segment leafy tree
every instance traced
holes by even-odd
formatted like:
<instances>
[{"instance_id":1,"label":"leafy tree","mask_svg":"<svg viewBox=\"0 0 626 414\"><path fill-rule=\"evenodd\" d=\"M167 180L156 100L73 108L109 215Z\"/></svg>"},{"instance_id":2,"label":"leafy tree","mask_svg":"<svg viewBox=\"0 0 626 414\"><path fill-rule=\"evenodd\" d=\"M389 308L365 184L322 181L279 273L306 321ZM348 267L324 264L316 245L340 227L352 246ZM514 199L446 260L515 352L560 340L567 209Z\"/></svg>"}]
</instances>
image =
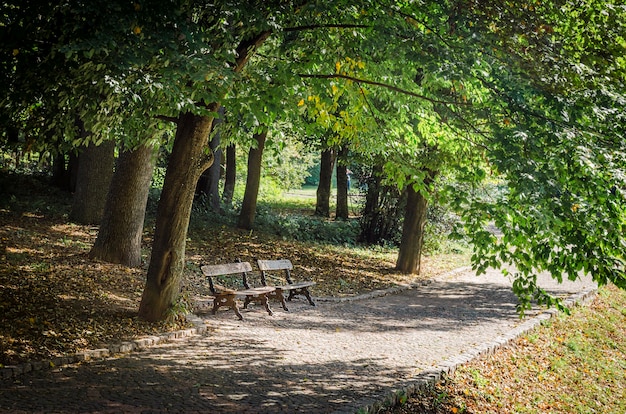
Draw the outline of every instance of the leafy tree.
<instances>
[{"instance_id":1,"label":"leafy tree","mask_svg":"<svg viewBox=\"0 0 626 414\"><path fill-rule=\"evenodd\" d=\"M430 176L437 172L452 174L472 187L491 173L502 179L507 190L488 199L472 191L447 192L459 210L475 246L474 264L480 272L488 266L515 265L518 271L514 288L523 300L522 310L533 296L550 303L551 299L536 285L533 273L541 269L572 278L587 270L599 283L611 281L624 288L623 234L625 225L624 166L624 6L616 1L584 0L582 9L568 1L506 4L470 0L439 2L254 2L245 4L159 1L144 4L120 2L71 3L37 6L5 2L4 27L12 31L5 46L19 52L2 54L2 76L8 80L3 108L12 126L24 127L27 118L33 132L41 127L40 109L47 115L58 111L53 127L73 146L112 137L123 141L128 132L147 131L140 141L155 135L159 125L154 119L174 122L176 133L158 211L154 243L140 314L145 320L161 320L177 297L183 268L186 233L196 181L213 160L206 148L214 117L222 104L243 117L241 123L251 129L271 124L289 103L285 98L302 94L292 105L302 102L329 134L331 145L346 145L354 152L384 159L387 181L416 193L415 207L431 195ZM38 94L32 65L43 58L52 75L41 82L45 94ZM41 29L44 48L37 41L17 40L23 28ZM81 119L92 134L87 139L76 136L74 120ZM491 220L505 233L499 240L484 229Z\"/></svg>"},{"instance_id":2,"label":"leafy tree","mask_svg":"<svg viewBox=\"0 0 626 414\"><path fill-rule=\"evenodd\" d=\"M196 195L203 197L205 202L213 211L220 211L219 181L221 173L222 163L222 156L223 152L220 146L222 132L218 127L223 121L225 113L224 107L221 107L219 111L220 116L215 119L212 128L212 137L209 143L209 149L214 155L214 162L208 169L203 172L196 187Z\"/></svg>"},{"instance_id":3,"label":"leafy tree","mask_svg":"<svg viewBox=\"0 0 626 414\"><path fill-rule=\"evenodd\" d=\"M235 144L229 144L226 148L226 163L224 185L222 200L225 205L231 206L232 204L236 181L236 148Z\"/></svg>"},{"instance_id":4,"label":"leafy tree","mask_svg":"<svg viewBox=\"0 0 626 414\"><path fill-rule=\"evenodd\" d=\"M337 196L336 211L335 215L336 219L347 220L349 215L348 206L348 178L347 169L348 149L344 146L339 149L337 154L338 160L336 168L337 190Z\"/></svg>"},{"instance_id":5,"label":"leafy tree","mask_svg":"<svg viewBox=\"0 0 626 414\"><path fill-rule=\"evenodd\" d=\"M332 181L332 174L336 159L336 151L332 148L327 148L322 151L321 155L318 187L316 191L316 201L315 216L328 217L330 216L330 201Z\"/></svg>"},{"instance_id":6,"label":"leafy tree","mask_svg":"<svg viewBox=\"0 0 626 414\"><path fill-rule=\"evenodd\" d=\"M486 197L470 192L459 206L475 246L474 263L479 272L487 268L514 265L514 289L521 300L519 310L527 309L533 299L550 304L556 303L536 282L536 272L547 271L557 280L578 278L581 273L589 274L600 284L611 282L626 288L624 257L625 196L624 127L624 68L626 8L617 2L589 1L579 4L563 1L543 3L523 2L512 8L475 2L467 3L473 13L454 16L456 31L471 47L485 52L479 54L481 71L475 75L489 91L491 112L489 118L490 139L485 153L495 173L504 178L506 191ZM504 233L499 239L483 229L490 220Z\"/></svg>"},{"instance_id":7,"label":"leafy tree","mask_svg":"<svg viewBox=\"0 0 626 414\"><path fill-rule=\"evenodd\" d=\"M146 206L149 194L150 184L156 162L156 145L147 143L135 149L122 150L117 160L116 169L110 185L97 238L89 253L89 257L113 263L117 263L132 267L141 266L141 245L143 233Z\"/></svg>"},{"instance_id":8,"label":"leafy tree","mask_svg":"<svg viewBox=\"0 0 626 414\"><path fill-rule=\"evenodd\" d=\"M70 218L75 221L82 224L99 224L104 212L107 190L113 176L115 159L114 155L115 145L114 141L108 141L97 146L93 144L84 147L80 152L78 160L78 165L76 191L73 197L72 208L70 214Z\"/></svg>"}]
</instances>

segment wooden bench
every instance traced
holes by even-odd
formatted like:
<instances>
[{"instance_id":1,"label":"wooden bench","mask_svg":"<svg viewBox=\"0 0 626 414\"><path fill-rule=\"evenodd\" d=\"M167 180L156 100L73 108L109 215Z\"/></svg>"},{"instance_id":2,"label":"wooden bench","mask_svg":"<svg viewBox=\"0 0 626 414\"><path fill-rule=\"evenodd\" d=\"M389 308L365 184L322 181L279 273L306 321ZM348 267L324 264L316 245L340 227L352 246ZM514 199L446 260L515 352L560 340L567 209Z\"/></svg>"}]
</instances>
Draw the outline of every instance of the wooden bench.
<instances>
[{"instance_id":1,"label":"wooden bench","mask_svg":"<svg viewBox=\"0 0 626 414\"><path fill-rule=\"evenodd\" d=\"M268 299L270 294L275 291L275 287L266 286L255 288L249 288L246 278L248 272L252 271L251 263L245 262L211 265L205 265L201 266L201 270L209 282L210 289L214 297L212 312L215 315L220 307L226 306L233 310L239 319L243 319L236 302L236 297L245 297L244 309L246 309L248 304L252 301L263 304L269 315L273 314L270 308ZM213 279L232 274L241 274L242 279L242 283L245 289L241 290L231 289L215 283Z\"/></svg>"},{"instance_id":2,"label":"wooden bench","mask_svg":"<svg viewBox=\"0 0 626 414\"><path fill-rule=\"evenodd\" d=\"M281 302L281 304L284 310L288 311L286 304L284 292L288 292L287 300L291 301L294 296L301 295L306 297L310 305L315 306L314 302L312 299L308 288L316 283L312 281L294 282L291 277L291 272L293 266L290 260L259 260L256 261L261 272L261 282L263 286L268 286L267 279L271 276L269 272L284 271L284 274L287 284L282 284L275 286L275 291L271 292L269 296Z\"/></svg>"}]
</instances>

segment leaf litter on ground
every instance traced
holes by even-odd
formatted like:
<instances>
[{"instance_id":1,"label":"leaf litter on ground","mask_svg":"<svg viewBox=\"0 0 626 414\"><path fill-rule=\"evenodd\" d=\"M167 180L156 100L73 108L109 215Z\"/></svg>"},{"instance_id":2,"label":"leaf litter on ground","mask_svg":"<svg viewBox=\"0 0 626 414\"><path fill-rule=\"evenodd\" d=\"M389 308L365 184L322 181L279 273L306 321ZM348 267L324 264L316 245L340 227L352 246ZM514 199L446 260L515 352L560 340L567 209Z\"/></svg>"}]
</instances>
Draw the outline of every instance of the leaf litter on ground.
<instances>
[{"instance_id":1,"label":"leaf litter on ground","mask_svg":"<svg viewBox=\"0 0 626 414\"><path fill-rule=\"evenodd\" d=\"M91 260L87 255L97 235L97 226L84 226L71 223L67 219L70 203L69 194L54 190L38 181L28 180L13 188L20 189L0 205L0 344L0 366L67 355L121 341L175 330L190 326L184 318L176 317L158 324L145 323L136 316L146 276L149 248L144 249L144 266L133 268ZM376 254L364 249L287 241L263 233L243 231L221 225L190 229L186 252L186 266L182 283L183 308L193 311L194 301L210 298L210 289L200 271L200 265L232 262L238 259L254 263L257 258L272 259L290 259L294 265L294 279L316 281L313 296L347 296L414 282L415 276L394 272L394 254ZM422 274L416 279L424 280L465 263L465 257L440 260L436 257L424 257ZM150 228L145 230L144 246L149 247L151 239Z\"/></svg>"}]
</instances>

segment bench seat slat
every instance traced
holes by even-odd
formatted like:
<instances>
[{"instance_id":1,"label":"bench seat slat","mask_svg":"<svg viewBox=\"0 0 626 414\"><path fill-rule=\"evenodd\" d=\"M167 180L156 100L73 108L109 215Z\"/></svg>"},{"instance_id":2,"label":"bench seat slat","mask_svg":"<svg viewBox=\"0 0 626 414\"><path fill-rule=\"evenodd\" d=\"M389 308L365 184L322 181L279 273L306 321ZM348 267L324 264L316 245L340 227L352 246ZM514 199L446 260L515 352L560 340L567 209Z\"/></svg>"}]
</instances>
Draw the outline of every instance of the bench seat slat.
<instances>
[{"instance_id":1,"label":"bench seat slat","mask_svg":"<svg viewBox=\"0 0 626 414\"><path fill-rule=\"evenodd\" d=\"M286 284L281 283L279 286L276 286L276 292L270 295L280 301L284 310L288 311L288 310L283 292L289 292L287 300L291 301L291 299L298 295L304 295L308 301L312 306L316 306L312 299L308 288L315 285L316 283L312 281L294 282L291 278L291 270L293 270L293 266L290 260L285 259L279 260L265 260L257 259L257 264L261 272L261 277L263 285L266 285L268 273L266 272L284 271Z\"/></svg>"},{"instance_id":2,"label":"bench seat slat","mask_svg":"<svg viewBox=\"0 0 626 414\"><path fill-rule=\"evenodd\" d=\"M298 282L291 284L276 286L276 288L284 290L290 290L301 289L307 287L313 286L317 283L316 282L311 281L307 282Z\"/></svg>"},{"instance_id":3,"label":"bench seat slat","mask_svg":"<svg viewBox=\"0 0 626 414\"><path fill-rule=\"evenodd\" d=\"M276 288L272 286L266 286L268 287L264 287L252 288L244 290L234 291L235 294L240 295L246 296L249 295L257 295L270 293L276 290Z\"/></svg>"}]
</instances>

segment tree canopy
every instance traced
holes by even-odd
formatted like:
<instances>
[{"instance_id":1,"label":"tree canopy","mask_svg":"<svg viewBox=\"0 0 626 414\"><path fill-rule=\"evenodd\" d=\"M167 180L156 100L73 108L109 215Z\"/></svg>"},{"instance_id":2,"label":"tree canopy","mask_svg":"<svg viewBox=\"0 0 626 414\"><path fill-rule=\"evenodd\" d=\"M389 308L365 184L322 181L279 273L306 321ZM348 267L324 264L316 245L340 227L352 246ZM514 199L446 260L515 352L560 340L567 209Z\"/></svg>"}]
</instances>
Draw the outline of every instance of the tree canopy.
<instances>
[{"instance_id":1,"label":"tree canopy","mask_svg":"<svg viewBox=\"0 0 626 414\"><path fill-rule=\"evenodd\" d=\"M260 1L240 3L163 0L151 2L70 2L36 5L27 2L3 2L0 15L3 44L1 67L4 141L12 127L77 145L87 140L117 139L132 147L155 135L164 122L173 121L177 128L176 142L193 161L205 158L208 143L183 143L184 134L207 135L220 104L226 107L241 130L257 133L278 121L301 125L303 111L334 140L360 154L384 159L388 180L401 187L410 186L427 197L431 194L427 170L442 172L464 185L448 186L445 194L464 220L463 231L475 244L474 265L480 272L489 267L514 266L515 290L522 300L520 310L526 309L532 298L553 304L553 300L536 283L535 272L548 271L557 279L574 278L585 271L600 283L612 282L626 289L624 256L626 224L625 106L626 6L615 0L491 2L479 0L439 1ZM487 177L498 181L501 190L487 195L475 189ZM92 134L79 140L72 131L78 117ZM204 163L188 164L190 182ZM501 238L485 230L491 222L502 232Z\"/></svg>"}]
</instances>

